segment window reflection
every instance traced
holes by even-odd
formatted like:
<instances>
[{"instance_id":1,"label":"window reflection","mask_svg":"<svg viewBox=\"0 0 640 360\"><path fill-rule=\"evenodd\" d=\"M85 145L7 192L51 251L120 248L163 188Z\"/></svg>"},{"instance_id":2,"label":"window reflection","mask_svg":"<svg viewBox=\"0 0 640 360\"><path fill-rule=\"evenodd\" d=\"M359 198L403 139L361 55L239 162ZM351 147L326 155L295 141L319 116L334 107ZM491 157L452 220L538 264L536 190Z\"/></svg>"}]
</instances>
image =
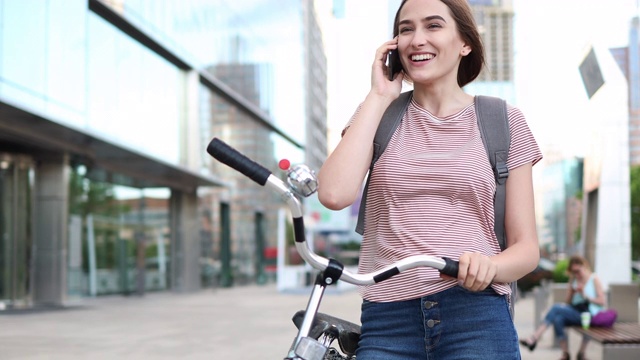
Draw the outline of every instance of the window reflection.
<instances>
[{"instance_id":1,"label":"window reflection","mask_svg":"<svg viewBox=\"0 0 640 360\"><path fill-rule=\"evenodd\" d=\"M180 157L180 103L185 87L185 75L171 64L118 31L114 31L114 27L95 15L89 15L88 61L89 91L89 128L102 135L139 150L150 153L166 161L177 164Z\"/></svg>"},{"instance_id":2,"label":"window reflection","mask_svg":"<svg viewBox=\"0 0 640 360\"><path fill-rule=\"evenodd\" d=\"M128 20L133 22L164 45L193 62L194 67L201 69L222 80L237 92L271 116L277 125L299 142L304 143L305 138L304 79L299 76L290 75L303 73L308 50L303 47L302 39L305 29L300 16L303 10L300 0L279 0L276 9L272 0L222 1L185 0L178 3L173 0L144 1L136 0L102 0Z\"/></svg>"},{"instance_id":3,"label":"window reflection","mask_svg":"<svg viewBox=\"0 0 640 360\"><path fill-rule=\"evenodd\" d=\"M69 294L80 295L124 294L169 289L169 263L170 246L169 203L170 190L166 189L137 189L88 179L86 167L79 165L72 168L70 186L69 272Z\"/></svg>"}]
</instances>

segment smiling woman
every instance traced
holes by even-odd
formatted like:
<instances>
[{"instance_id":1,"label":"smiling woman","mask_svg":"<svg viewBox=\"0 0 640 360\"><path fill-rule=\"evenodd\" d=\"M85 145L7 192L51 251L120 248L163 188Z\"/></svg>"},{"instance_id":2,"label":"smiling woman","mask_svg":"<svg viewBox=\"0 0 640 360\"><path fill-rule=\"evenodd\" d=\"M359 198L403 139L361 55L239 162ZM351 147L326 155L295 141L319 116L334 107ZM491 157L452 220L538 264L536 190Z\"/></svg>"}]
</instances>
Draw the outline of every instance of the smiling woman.
<instances>
[{"instance_id":1,"label":"smiling woman","mask_svg":"<svg viewBox=\"0 0 640 360\"><path fill-rule=\"evenodd\" d=\"M508 249L501 253L494 228L494 203L495 181L480 134L474 97L461 88L476 79L484 65L484 48L467 0L404 0L396 13L393 29L394 38L380 44L375 54L370 77L371 89L345 128L344 135L319 172L319 199L326 207L336 210L352 205L360 193L360 187L367 173L370 181L367 191L370 200L364 208L364 227L359 269L362 274L377 271L394 262L418 254L453 258L460 261L461 268L457 279L443 278L433 271L425 270L398 274L387 281L362 287L362 334L357 355L359 359L398 359L434 357L446 359L513 359L519 356L517 338L509 310L511 296L508 284L532 270L538 263L538 248L533 209L531 168L542 156L522 114L516 107L508 106L507 116L512 141L507 162L510 177L506 182L506 203L505 228L508 235ZM413 82L413 91L407 94L411 100L384 153L370 170L374 150L373 139L384 112L399 97L405 80ZM389 79L390 70L386 63L389 51L395 52L403 70ZM476 326L469 326L469 322L485 324L481 330ZM416 157L411 154L427 152L430 156ZM472 309L484 308L481 314Z\"/></svg>"}]
</instances>

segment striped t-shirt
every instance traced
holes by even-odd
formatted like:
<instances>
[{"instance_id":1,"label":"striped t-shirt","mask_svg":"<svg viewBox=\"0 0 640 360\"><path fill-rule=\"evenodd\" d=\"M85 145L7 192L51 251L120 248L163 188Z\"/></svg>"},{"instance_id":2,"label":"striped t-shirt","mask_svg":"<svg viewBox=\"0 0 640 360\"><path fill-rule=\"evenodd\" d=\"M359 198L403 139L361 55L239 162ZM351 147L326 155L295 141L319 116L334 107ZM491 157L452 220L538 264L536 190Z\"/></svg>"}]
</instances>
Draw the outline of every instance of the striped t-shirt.
<instances>
[{"instance_id":1,"label":"striped t-shirt","mask_svg":"<svg viewBox=\"0 0 640 360\"><path fill-rule=\"evenodd\" d=\"M435 116L412 100L402 120L381 157L377 161L371 176L365 214L365 230L361 247L359 273L367 273L376 271L399 260L415 255L428 255L458 259L463 252L477 252L491 256L501 252L494 230L493 196L495 192L495 180L478 128L474 103L457 113L443 118ZM361 287L362 298L370 301L383 302L413 299L439 292L457 285L456 280L443 280L435 269L420 268L404 272L377 284ZM543 157L521 111L508 105L511 140L507 165L510 170L527 163L535 164ZM492 284L498 294L510 294L509 284Z\"/></svg>"}]
</instances>

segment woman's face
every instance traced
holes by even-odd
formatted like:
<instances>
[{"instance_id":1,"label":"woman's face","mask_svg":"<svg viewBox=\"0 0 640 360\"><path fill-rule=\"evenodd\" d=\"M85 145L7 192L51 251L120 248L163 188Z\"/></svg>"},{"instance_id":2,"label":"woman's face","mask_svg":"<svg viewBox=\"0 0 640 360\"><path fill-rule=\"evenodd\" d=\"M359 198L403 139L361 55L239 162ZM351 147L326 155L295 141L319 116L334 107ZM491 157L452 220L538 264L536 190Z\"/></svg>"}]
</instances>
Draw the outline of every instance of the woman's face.
<instances>
[{"instance_id":1,"label":"woman's face","mask_svg":"<svg viewBox=\"0 0 640 360\"><path fill-rule=\"evenodd\" d=\"M457 72L461 57L467 55L471 50L463 41L458 32L456 24L450 13L449 8L439 0L408 0L401 10L398 19L398 45L400 57L405 71L415 84L431 84L451 81L457 85Z\"/></svg>"},{"instance_id":2,"label":"woman's face","mask_svg":"<svg viewBox=\"0 0 640 360\"><path fill-rule=\"evenodd\" d=\"M569 270L569 271L572 277L577 278L582 278L584 275L584 266L583 266L579 264L573 264Z\"/></svg>"}]
</instances>

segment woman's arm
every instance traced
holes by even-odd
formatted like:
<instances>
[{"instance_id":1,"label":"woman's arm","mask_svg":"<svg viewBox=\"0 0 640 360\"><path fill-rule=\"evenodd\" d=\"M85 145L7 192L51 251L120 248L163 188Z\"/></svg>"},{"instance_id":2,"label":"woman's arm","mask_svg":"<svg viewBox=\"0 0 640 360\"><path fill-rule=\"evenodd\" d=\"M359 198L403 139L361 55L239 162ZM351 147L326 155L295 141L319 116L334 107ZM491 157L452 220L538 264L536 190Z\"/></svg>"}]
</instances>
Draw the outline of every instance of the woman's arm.
<instances>
[{"instance_id":1,"label":"woman's arm","mask_svg":"<svg viewBox=\"0 0 640 360\"><path fill-rule=\"evenodd\" d=\"M566 304L571 304L572 302L573 296L575 293L576 292L573 286L574 280L573 276L570 276L568 281L567 288L567 293L565 301Z\"/></svg>"},{"instance_id":2,"label":"woman's arm","mask_svg":"<svg viewBox=\"0 0 640 360\"><path fill-rule=\"evenodd\" d=\"M501 282L511 282L521 278L535 269L539 262L540 254L535 219L532 173L532 164L528 163L511 170L506 185L505 229L507 240L507 248L502 252L491 259L497 264L497 273L494 281Z\"/></svg>"},{"instance_id":3,"label":"woman's arm","mask_svg":"<svg viewBox=\"0 0 640 360\"><path fill-rule=\"evenodd\" d=\"M401 73L391 82L386 77L386 59L388 51L397 48L397 40L393 39L385 43L377 49L376 57L372 66L371 89L340 142L324 163L318 174L319 185L318 196L321 203L326 207L333 210L340 210L352 204L360 193L361 187L370 165L373 152L373 139L378 126L384 112L391 102L398 97L402 88L403 73Z\"/></svg>"},{"instance_id":4,"label":"woman's arm","mask_svg":"<svg viewBox=\"0 0 640 360\"><path fill-rule=\"evenodd\" d=\"M360 193L361 187L370 165L373 152L373 139L380 120L386 108L392 102L370 93L362 104L348 129L335 149L323 164L318 174L319 185L318 190L318 196L321 203L326 207L332 210L340 210L352 204Z\"/></svg>"},{"instance_id":5,"label":"woman's arm","mask_svg":"<svg viewBox=\"0 0 640 360\"><path fill-rule=\"evenodd\" d=\"M479 253L463 253L459 259L460 263L458 279L465 288L474 291L484 290L492 282L498 282L509 283L519 279L533 270L538 265L540 254L539 256L538 240L535 225L535 220L532 177L532 163L528 163L510 171L506 186L505 223L505 229L507 237L507 248L499 254L492 257L488 257Z\"/></svg>"}]
</instances>

